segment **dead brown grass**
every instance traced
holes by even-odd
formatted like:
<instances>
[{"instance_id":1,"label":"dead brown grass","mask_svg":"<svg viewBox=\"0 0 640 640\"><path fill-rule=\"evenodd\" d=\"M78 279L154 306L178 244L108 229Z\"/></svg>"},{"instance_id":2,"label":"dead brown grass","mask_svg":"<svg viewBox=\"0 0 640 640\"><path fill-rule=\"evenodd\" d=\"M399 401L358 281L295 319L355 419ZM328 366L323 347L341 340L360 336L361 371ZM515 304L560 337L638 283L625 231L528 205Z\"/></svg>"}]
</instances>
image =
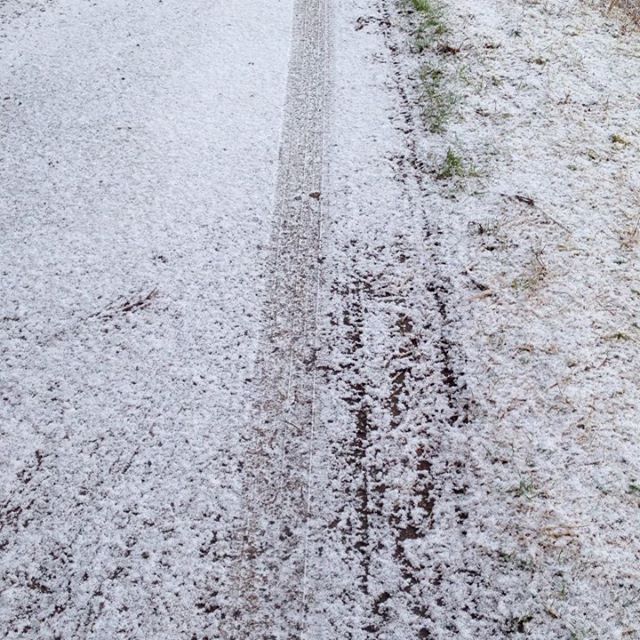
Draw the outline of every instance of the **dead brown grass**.
<instances>
[{"instance_id":1,"label":"dead brown grass","mask_svg":"<svg viewBox=\"0 0 640 640\"><path fill-rule=\"evenodd\" d=\"M636 25L640 25L640 0L608 0L608 7L607 11L610 13L615 10L619 10L624 12L629 16Z\"/></svg>"}]
</instances>

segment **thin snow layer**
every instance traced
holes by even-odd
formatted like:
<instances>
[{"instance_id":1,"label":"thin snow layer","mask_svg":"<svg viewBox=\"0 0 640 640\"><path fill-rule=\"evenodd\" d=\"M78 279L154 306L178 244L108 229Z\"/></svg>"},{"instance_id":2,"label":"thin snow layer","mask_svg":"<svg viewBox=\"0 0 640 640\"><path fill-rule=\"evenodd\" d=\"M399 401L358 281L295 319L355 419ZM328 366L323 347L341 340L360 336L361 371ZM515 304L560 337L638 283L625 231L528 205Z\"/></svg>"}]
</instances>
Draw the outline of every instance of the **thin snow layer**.
<instances>
[{"instance_id":1,"label":"thin snow layer","mask_svg":"<svg viewBox=\"0 0 640 640\"><path fill-rule=\"evenodd\" d=\"M426 168L435 176L450 148L465 162L467 177L441 181L429 200L430 210L441 227L460 314L457 328L472 407L471 426L459 446L466 454L466 491L451 503L437 502L441 546L432 545L446 566L434 638L626 638L640 638L640 401L638 367L640 360L640 255L640 74L638 37L583 2L547 1L460 0L445 3L445 21L451 31L442 39L454 49L426 52L406 68L417 79L417 64L440 69L451 78L457 98L456 114L444 135L424 135L420 153ZM444 527L461 507L469 516L453 536ZM420 102L423 87L416 79L414 96ZM416 26L417 16L410 14L405 24Z\"/></svg>"},{"instance_id":2,"label":"thin snow layer","mask_svg":"<svg viewBox=\"0 0 640 640\"><path fill-rule=\"evenodd\" d=\"M637 40L580 3L458 0L447 8L449 53L413 55L406 27L416 19L394 0L330 2L322 73L308 73L315 53L291 38L292 17L299 33L321 33L322 0L222 2L183 0L93 3L59 0L38 6L11 0L1 5L0 210L2 405L0 468L0 627L7 638L288 638L365 640L638 637L639 476L637 372L638 351L637 222L638 91ZM423 133L417 66L441 64L457 82L459 117L444 136ZM455 181L435 178L449 146L475 167L477 173ZM290 89L306 91L326 113L316 113L297 95L285 106L288 72ZM330 84L326 105L300 75ZM323 150L315 128L306 148L304 124L316 124L326 119ZM297 153L278 154L282 124ZM321 153L322 185L315 189Z\"/></svg>"},{"instance_id":3,"label":"thin snow layer","mask_svg":"<svg viewBox=\"0 0 640 640\"><path fill-rule=\"evenodd\" d=\"M11 2L0 8L4 21L0 43L0 327L1 333L0 520L0 635L6 638L186 638L208 627L201 601L227 567L211 558L217 534L224 542L239 508L238 433L250 394L245 387L253 367L276 174L280 126L285 93L291 2L223 3L193 0L87 2L67 0L53 3L43 13Z\"/></svg>"}]
</instances>

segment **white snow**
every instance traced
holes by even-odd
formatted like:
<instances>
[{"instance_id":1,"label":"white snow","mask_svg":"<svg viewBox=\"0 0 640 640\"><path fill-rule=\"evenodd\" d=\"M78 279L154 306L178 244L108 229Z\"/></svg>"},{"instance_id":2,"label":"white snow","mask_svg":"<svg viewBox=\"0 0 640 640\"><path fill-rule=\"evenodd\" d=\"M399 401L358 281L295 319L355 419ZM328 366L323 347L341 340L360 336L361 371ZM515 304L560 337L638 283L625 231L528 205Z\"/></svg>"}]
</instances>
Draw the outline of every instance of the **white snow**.
<instances>
[{"instance_id":1,"label":"white snow","mask_svg":"<svg viewBox=\"0 0 640 640\"><path fill-rule=\"evenodd\" d=\"M207 640L264 637L321 639L630 639L640 637L640 463L638 367L640 353L639 192L640 77L638 34L594 4L575 0L442 0L452 54L413 50L417 15L395 0L249 0L242 3L183 0L6 2L0 4L0 631L5 638L118 638ZM459 100L443 133L430 134L420 119L425 105L419 71L425 63L443 70ZM461 155L470 175L446 180L435 177L449 148ZM309 52L295 37L320 32L327 7L328 51ZM325 103L300 77L314 57L324 67L306 80L329 82ZM318 112L286 92L307 89ZM301 125L326 122L322 143ZM321 163L321 192L294 194L314 183Z\"/></svg>"},{"instance_id":2,"label":"white snow","mask_svg":"<svg viewBox=\"0 0 640 640\"><path fill-rule=\"evenodd\" d=\"M290 2L217 3L179 0L94 3L66 0L4 22L0 44L0 268L1 340L0 502L3 506L0 619L2 637L162 638L208 629L207 615L196 605L227 567L211 560L212 553L224 553L225 534L239 510L238 438L246 408L261 309L287 67L291 9ZM208 553L218 527L223 546ZM19 5L11 1L0 8L3 18ZM148 298L144 308L129 307Z\"/></svg>"}]
</instances>

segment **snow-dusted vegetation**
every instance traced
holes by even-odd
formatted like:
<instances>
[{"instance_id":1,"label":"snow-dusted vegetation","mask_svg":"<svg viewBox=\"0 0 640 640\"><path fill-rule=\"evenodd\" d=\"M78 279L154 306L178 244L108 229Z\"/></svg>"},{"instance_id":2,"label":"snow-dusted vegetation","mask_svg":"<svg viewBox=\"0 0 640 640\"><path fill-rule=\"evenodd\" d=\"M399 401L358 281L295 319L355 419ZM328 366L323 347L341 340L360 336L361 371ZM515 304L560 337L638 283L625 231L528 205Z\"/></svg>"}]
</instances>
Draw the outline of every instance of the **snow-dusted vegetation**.
<instances>
[{"instance_id":1,"label":"snow-dusted vegetation","mask_svg":"<svg viewBox=\"0 0 640 640\"><path fill-rule=\"evenodd\" d=\"M607 11L610 12L616 10L624 11L632 20L636 25L640 24L640 3L636 0L610 0L607 4Z\"/></svg>"},{"instance_id":2,"label":"snow-dusted vegetation","mask_svg":"<svg viewBox=\"0 0 640 640\"><path fill-rule=\"evenodd\" d=\"M468 516L458 536L442 540L442 558L449 566L442 613L456 633L438 631L434 637L489 638L524 635L533 638L635 638L640 634L639 513L640 441L639 437L640 279L640 127L638 35L622 17L582 2L449 1L423 4L418 0L408 18L413 39L414 65L408 67L418 100L423 99L428 126L442 106L426 83L439 84L437 96L447 95L447 126L423 136L422 158L440 185L428 199L441 227L458 293L459 338L473 410L464 438L467 480L464 498L458 499Z\"/></svg>"}]
</instances>

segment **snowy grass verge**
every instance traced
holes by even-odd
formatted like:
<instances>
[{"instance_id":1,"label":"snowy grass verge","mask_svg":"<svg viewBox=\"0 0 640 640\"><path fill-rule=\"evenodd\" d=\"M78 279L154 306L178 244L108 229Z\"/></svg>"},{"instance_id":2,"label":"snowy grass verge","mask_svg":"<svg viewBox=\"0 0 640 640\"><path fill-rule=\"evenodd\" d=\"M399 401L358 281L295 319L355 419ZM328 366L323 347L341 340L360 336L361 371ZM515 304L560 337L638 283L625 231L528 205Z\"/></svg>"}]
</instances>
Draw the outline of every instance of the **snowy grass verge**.
<instances>
[{"instance_id":1,"label":"snowy grass verge","mask_svg":"<svg viewBox=\"0 0 640 640\"><path fill-rule=\"evenodd\" d=\"M445 27L423 40L424 20L417 1L407 16L416 102L427 110L421 155L422 165L435 177L427 208L443 230L443 243L458 291L459 327L467 360L467 382L474 401L473 427L457 445L467 452L468 489L457 507L469 513L461 539L443 534L439 555L451 571L442 588L441 637L480 638L508 637L586 639L640 637L638 587L640 464L637 365L640 358L640 267L639 128L637 34L603 11L579 1L464 0L439 4L438 17ZM437 100L424 100L424 69L437 68L442 87L457 99L441 126L430 126Z\"/></svg>"}]
</instances>

